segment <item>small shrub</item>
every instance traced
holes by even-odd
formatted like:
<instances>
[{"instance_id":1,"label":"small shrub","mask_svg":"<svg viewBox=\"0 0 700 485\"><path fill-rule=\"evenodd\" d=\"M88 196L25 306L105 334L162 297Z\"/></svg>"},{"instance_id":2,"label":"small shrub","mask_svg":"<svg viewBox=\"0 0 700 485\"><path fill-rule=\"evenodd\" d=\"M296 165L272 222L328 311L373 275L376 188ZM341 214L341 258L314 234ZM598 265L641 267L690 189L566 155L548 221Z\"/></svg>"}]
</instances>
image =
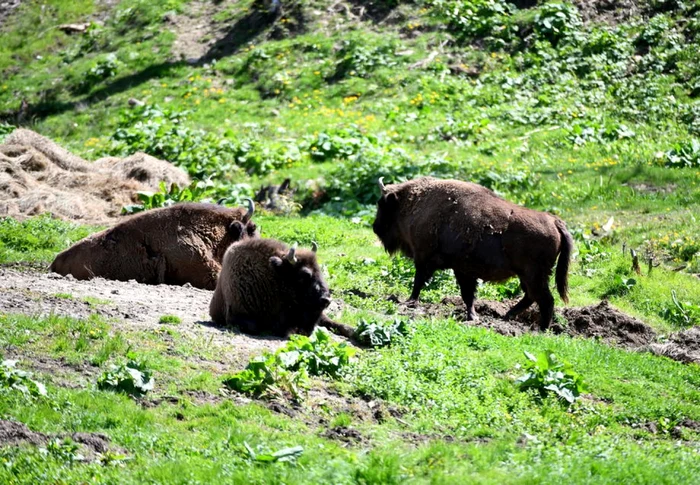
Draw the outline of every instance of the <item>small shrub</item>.
<instances>
[{"instance_id":1,"label":"small shrub","mask_svg":"<svg viewBox=\"0 0 700 485\"><path fill-rule=\"evenodd\" d=\"M633 278L629 278L619 274L617 274L609 285L603 296L605 297L616 296L623 296L630 292L637 284L637 280Z\"/></svg>"},{"instance_id":2,"label":"small shrub","mask_svg":"<svg viewBox=\"0 0 700 485\"><path fill-rule=\"evenodd\" d=\"M661 313L662 318L678 326L687 328L695 325L700 324L700 305L695 305L689 302L682 302L677 297L676 290L671 290L672 300L672 304L664 309Z\"/></svg>"},{"instance_id":3,"label":"small shrub","mask_svg":"<svg viewBox=\"0 0 700 485\"><path fill-rule=\"evenodd\" d=\"M39 382L31 379L31 373L20 370L16 368L17 360L3 360L0 364L0 394L17 391L23 394L25 397L32 398L47 397L47 392L45 386Z\"/></svg>"},{"instance_id":4,"label":"small shrub","mask_svg":"<svg viewBox=\"0 0 700 485\"><path fill-rule=\"evenodd\" d=\"M535 17L534 28L539 37L549 40L554 46L561 40L569 36L580 28L581 24L581 19L577 8L573 5L566 3L548 3L539 8L539 10Z\"/></svg>"},{"instance_id":5,"label":"small shrub","mask_svg":"<svg viewBox=\"0 0 700 485\"><path fill-rule=\"evenodd\" d=\"M467 120L455 121L452 117L448 117L446 123L437 127L435 131L443 140L462 141L471 141L476 143L484 139L492 130L489 118L482 118L478 120Z\"/></svg>"},{"instance_id":6,"label":"small shrub","mask_svg":"<svg viewBox=\"0 0 700 485\"><path fill-rule=\"evenodd\" d=\"M693 139L688 142L676 144L673 148L665 153L664 162L664 166L672 168L700 168L700 140L696 139Z\"/></svg>"},{"instance_id":7,"label":"small shrub","mask_svg":"<svg viewBox=\"0 0 700 485\"><path fill-rule=\"evenodd\" d=\"M579 146L591 142L602 143L636 137L636 133L624 124L615 122L601 123L591 120L585 121L577 121L566 129L568 133L567 138L573 144Z\"/></svg>"},{"instance_id":8,"label":"small shrub","mask_svg":"<svg viewBox=\"0 0 700 485\"><path fill-rule=\"evenodd\" d=\"M382 347L387 346L398 339L409 335L410 330L406 321L397 318L392 322L384 322L361 320L355 331L355 335L358 340L364 344L374 347Z\"/></svg>"},{"instance_id":9,"label":"small shrub","mask_svg":"<svg viewBox=\"0 0 700 485\"><path fill-rule=\"evenodd\" d=\"M346 159L358 153L364 146L378 144L377 138L364 135L354 128L349 128L324 131L306 139L300 144L300 148L309 154L312 160L321 162L333 159Z\"/></svg>"},{"instance_id":10,"label":"small shrub","mask_svg":"<svg viewBox=\"0 0 700 485\"><path fill-rule=\"evenodd\" d=\"M480 284L478 288L478 297L481 298L491 299L499 301L512 299L522 294L519 278L512 278L503 283L492 283Z\"/></svg>"},{"instance_id":11,"label":"small shrub","mask_svg":"<svg viewBox=\"0 0 700 485\"><path fill-rule=\"evenodd\" d=\"M12 133L16 128L16 127L10 124L8 124L4 122L0 122L0 143L3 143L6 136Z\"/></svg>"},{"instance_id":12,"label":"small shrub","mask_svg":"<svg viewBox=\"0 0 700 485\"><path fill-rule=\"evenodd\" d=\"M47 444L46 448L39 449L42 453L49 454L61 461L71 464L77 461L83 461L85 458L77 452L79 451L80 445L69 438L54 438Z\"/></svg>"},{"instance_id":13,"label":"small shrub","mask_svg":"<svg viewBox=\"0 0 700 485\"><path fill-rule=\"evenodd\" d=\"M433 13L446 21L451 30L464 40L487 37L498 38L508 38L512 32L512 26L511 14L514 7L508 2L504 0L432 0Z\"/></svg>"},{"instance_id":14,"label":"small shrub","mask_svg":"<svg viewBox=\"0 0 700 485\"><path fill-rule=\"evenodd\" d=\"M194 202L202 199L208 191L210 184L201 181L197 182L192 182L189 187L180 189L178 185L173 183L168 191L165 181L161 181L159 191L155 193L149 192L137 192L137 195L142 204L129 205L122 208L121 214L132 214L156 208L167 207L182 202Z\"/></svg>"},{"instance_id":15,"label":"small shrub","mask_svg":"<svg viewBox=\"0 0 700 485\"><path fill-rule=\"evenodd\" d=\"M515 381L520 390L535 389L543 398L551 391L569 404L573 403L585 388L582 377L574 371L569 363L559 359L550 351L540 352L536 356L526 351L524 353L527 360L525 368L528 372Z\"/></svg>"},{"instance_id":16,"label":"small shrub","mask_svg":"<svg viewBox=\"0 0 700 485\"><path fill-rule=\"evenodd\" d=\"M105 58L96 62L94 66L87 71L78 85L78 92L87 92L98 83L108 78L113 77L117 74L118 66L118 62L115 54L108 54Z\"/></svg>"},{"instance_id":17,"label":"small shrub","mask_svg":"<svg viewBox=\"0 0 700 485\"><path fill-rule=\"evenodd\" d=\"M380 67L391 67L398 64L398 58L394 55L395 47L392 43L387 43L377 47L367 47L363 42L353 40L351 41L345 41L343 46L338 53L340 59L337 63L335 69L332 79L336 80L345 78L350 76L367 77Z\"/></svg>"},{"instance_id":18,"label":"small shrub","mask_svg":"<svg viewBox=\"0 0 700 485\"><path fill-rule=\"evenodd\" d=\"M266 352L262 355L252 359L244 370L224 379L223 384L234 391L260 396L268 394L278 395L284 390L295 399L300 399L302 389L308 386L308 375L320 376L324 375L334 378L338 378L349 364L356 350L345 343L335 343L324 330L318 328L311 336L293 335L287 345L273 353Z\"/></svg>"},{"instance_id":19,"label":"small shrub","mask_svg":"<svg viewBox=\"0 0 700 485\"><path fill-rule=\"evenodd\" d=\"M146 368L145 364L131 360L125 364L115 365L111 365L109 370L105 371L98 379L97 384L99 389L123 392L133 396L139 397L144 395L154 388L154 380L152 376L152 372Z\"/></svg>"}]
</instances>

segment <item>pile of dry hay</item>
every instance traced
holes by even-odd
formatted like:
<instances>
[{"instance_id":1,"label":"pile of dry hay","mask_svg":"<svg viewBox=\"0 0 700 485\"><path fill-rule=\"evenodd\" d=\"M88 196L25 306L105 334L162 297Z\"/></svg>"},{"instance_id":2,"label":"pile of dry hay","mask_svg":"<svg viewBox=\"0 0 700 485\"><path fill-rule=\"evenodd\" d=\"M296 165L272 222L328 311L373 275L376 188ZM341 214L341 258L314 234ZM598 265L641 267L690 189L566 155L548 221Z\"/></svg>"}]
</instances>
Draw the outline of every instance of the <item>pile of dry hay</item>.
<instances>
[{"instance_id":1,"label":"pile of dry hay","mask_svg":"<svg viewBox=\"0 0 700 485\"><path fill-rule=\"evenodd\" d=\"M185 172L169 163L142 153L137 153L126 158L106 157L90 163L66 150L47 138L27 129L16 129L0 146L0 217L7 216L22 218L48 212L59 218L87 223L106 223L118 216L123 206L138 202L136 192L141 191L157 191L160 182L174 183L181 187L189 185L190 180Z\"/></svg>"}]
</instances>

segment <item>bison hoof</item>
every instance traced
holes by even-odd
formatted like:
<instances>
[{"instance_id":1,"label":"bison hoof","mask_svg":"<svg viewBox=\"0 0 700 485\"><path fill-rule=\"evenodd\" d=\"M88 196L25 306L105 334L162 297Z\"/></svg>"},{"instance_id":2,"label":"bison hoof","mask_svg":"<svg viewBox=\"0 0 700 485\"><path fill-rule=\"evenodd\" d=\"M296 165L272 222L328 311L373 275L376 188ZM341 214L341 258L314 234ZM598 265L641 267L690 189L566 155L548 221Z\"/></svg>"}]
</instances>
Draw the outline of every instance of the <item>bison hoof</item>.
<instances>
[{"instance_id":1,"label":"bison hoof","mask_svg":"<svg viewBox=\"0 0 700 485\"><path fill-rule=\"evenodd\" d=\"M474 311L468 311L467 316L467 321L479 321L479 318L476 312Z\"/></svg>"},{"instance_id":2,"label":"bison hoof","mask_svg":"<svg viewBox=\"0 0 700 485\"><path fill-rule=\"evenodd\" d=\"M410 299L405 302L406 307L410 308L414 308L418 305L418 301L414 299Z\"/></svg>"}]
</instances>

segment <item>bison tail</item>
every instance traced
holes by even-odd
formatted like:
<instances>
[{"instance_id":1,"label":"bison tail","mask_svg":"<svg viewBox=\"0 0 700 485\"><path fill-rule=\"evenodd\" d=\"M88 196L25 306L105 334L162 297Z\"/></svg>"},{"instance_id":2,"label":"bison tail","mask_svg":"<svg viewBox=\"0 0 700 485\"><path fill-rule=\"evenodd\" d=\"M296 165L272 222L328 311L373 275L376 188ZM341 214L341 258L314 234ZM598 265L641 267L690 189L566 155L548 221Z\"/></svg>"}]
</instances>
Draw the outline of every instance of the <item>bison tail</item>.
<instances>
[{"instance_id":1,"label":"bison tail","mask_svg":"<svg viewBox=\"0 0 700 485\"><path fill-rule=\"evenodd\" d=\"M564 222L560 220L556 220L556 225L561 237L561 241L560 252L556 269L555 279L558 292L564 302L568 304L568 273L571 256L574 246L573 240Z\"/></svg>"}]
</instances>

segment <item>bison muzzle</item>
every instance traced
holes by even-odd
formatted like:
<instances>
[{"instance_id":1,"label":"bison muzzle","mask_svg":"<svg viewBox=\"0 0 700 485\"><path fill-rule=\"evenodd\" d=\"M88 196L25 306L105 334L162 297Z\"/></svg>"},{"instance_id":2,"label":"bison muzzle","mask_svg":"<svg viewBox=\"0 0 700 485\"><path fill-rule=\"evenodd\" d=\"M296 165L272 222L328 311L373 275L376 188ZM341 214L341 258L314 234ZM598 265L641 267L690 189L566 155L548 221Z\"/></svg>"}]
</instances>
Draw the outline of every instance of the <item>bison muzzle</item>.
<instances>
[{"instance_id":1,"label":"bison muzzle","mask_svg":"<svg viewBox=\"0 0 700 485\"><path fill-rule=\"evenodd\" d=\"M522 207L500 198L493 191L474 183L423 177L402 183L385 186L381 177L379 181L381 192L373 228L388 253L393 254L399 251L414 261L416 272L409 303L417 301L422 288L436 270L447 269L453 270L467 309L468 320L475 320L474 300L479 279L486 281L502 281L517 275L525 296L507 312L506 318L514 317L536 302L540 310L540 329L547 329L553 317L554 300L548 284L552 269L558 257L555 280L558 291L563 301L568 302L568 268L574 243L563 221L551 214Z\"/></svg>"}]
</instances>

